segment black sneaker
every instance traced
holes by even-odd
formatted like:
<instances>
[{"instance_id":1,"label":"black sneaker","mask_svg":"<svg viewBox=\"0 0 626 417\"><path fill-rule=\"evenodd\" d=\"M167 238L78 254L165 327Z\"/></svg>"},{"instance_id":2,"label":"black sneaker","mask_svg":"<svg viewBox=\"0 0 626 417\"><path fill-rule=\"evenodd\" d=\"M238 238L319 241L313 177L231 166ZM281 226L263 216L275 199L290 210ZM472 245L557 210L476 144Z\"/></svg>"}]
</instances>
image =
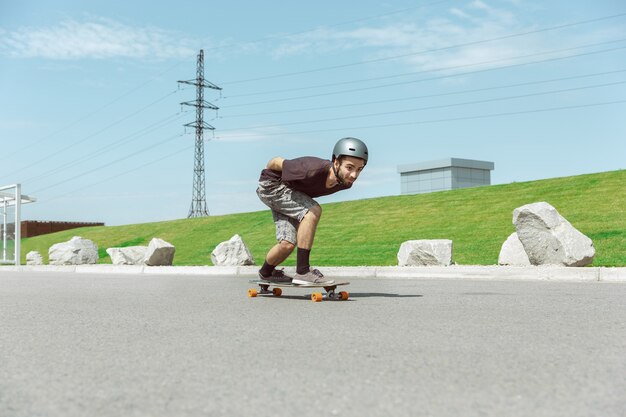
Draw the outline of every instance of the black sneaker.
<instances>
[{"instance_id":1,"label":"black sneaker","mask_svg":"<svg viewBox=\"0 0 626 417\"><path fill-rule=\"evenodd\" d=\"M263 276L259 271L259 278L262 280L275 283L292 283L292 277L289 276L284 273L284 269L274 269L274 270L270 276L267 277Z\"/></svg>"},{"instance_id":2,"label":"black sneaker","mask_svg":"<svg viewBox=\"0 0 626 417\"><path fill-rule=\"evenodd\" d=\"M296 273L293 279L292 283L300 285L321 284L331 284L335 282L332 280L326 279L320 271L316 269L311 269L310 271L304 274L300 274Z\"/></svg>"}]
</instances>

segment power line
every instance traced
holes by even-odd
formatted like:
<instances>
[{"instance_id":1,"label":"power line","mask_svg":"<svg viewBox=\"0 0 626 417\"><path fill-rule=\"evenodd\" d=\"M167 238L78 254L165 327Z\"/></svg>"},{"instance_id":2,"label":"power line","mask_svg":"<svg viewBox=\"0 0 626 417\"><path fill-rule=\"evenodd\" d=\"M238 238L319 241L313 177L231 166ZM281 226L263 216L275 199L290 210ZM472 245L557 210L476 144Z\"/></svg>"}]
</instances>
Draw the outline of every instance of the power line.
<instances>
[{"instance_id":1,"label":"power line","mask_svg":"<svg viewBox=\"0 0 626 417\"><path fill-rule=\"evenodd\" d=\"M7 158L31 148L63 132L107 108L149 84L164 74L172 70L176 67L180 65L180 62L174 65L165 69L165 70L158 73L143 83L108 102L83 116L73 121L50 134L41 138L30 144L21 148L6 156Z\"/></svg>"},{"instance_id":2,"label":"power line","mask_svg":"<svg viewBox=\"0 0 626 417\"><path fill-rule=\"evenodd\" d=\"M97 171L108 167L116 163L126 160L144 152L154 149L156 147L171 141L176 138L183 136L182 134L176 134L165 139L161 141L150 145L146 147L127 155L123 157L89 170L81 173L72 177L53 184L37 190L32 192L35 194L42 191L46 191L50 189L66 183Z\"/></svg>"},{"instance_id":3,"label":"power line","mask_svg":"<svg viewBox=\"0 0 626 417\"><path fill-rule=\"evenodd\" d=\"M361 61L338 65L323 67L300 71L284 73L266 76L240 80L222 82L221 85L228 85L286 77L336 69L398 59L423 54L485 43L518 37L577 26L626 16L626 12L617 14L559 25L535 30L522 32L498 37L469 42L438 48L387 57Z\"/></svg>"},{"instance_id":4,"label":"power line","mask_svg":"<svg viewBox=\"0 0 626 417\"><path fill-rule=\"evenodd\" d=\"M371 125L343 127L291 132L273 132L263 133L267 136L279 136L318 133L338 131L392 127L425 124L469 120L518 115L547 112L565 110L593 107L626 103L626 99L613 101L566 106L538 109L534 109L523 111L496 113L481 115L461 117L428 120ZM217 136L216 140L223 140L233 138L255 137L259 134L246 134L233 136L228 138Z\"/></svg>"},{"instance_id":5,"label":"power line","mask_svg":"<svg viewBox=\"0 0 626 417\"><path fill-rule=\"evenodd\" d=\"M57 173L95 158L107 152L115 150L115 145L122 144L127 145L130 143L143 137L149 133L153 132L185 115L184 113L179 112L139 130L132 134L125 136L114 142L106 145L93 152L86 155L83 155L72 161L22 181L25 183L30 183L35 182L41 178L45 178L52 174Z\"/></svg>"},{"instance_id":6,"label":"power line","mask_svg":"<svg viewBox=\"0 0 626 417\"><path fill-rule=\"evenodd\" d=\"M267 91L230 95L224 98L230 99L242 97L254 96L306 90L340 86L343 85L356 84L415 75L425 73L449 70L461 68L469 66L488 64L504 60L508 60L524 58L540 55L544 55L552 53L562 52L604 45L622 42L626 41L626 38L619 39L583 45L567 48L540 52L532 54L522 55L515 57L502 58L494 61L487 61L471 64L466 64L448 67L442 67L433 69L408 72L375 77L322 84L284 89L274 89Z\"/></svg>"},{"instance_id":7,"label":"power line","mask_svg":"<svg viewBox=\"0 0 626 417\"><path fill-rule=\"evenodd\" d=\"M136 171L144 168L148 166L172 157L181 153L187 151L192 148L192 144L179 150L175 152L171 152L167 154L160 158L151 161L126 171L119 173L115 175L99 181L94 183L91 183L83 187L78 188L64 194L58 195L50 199L42 199L38 198L38 204L43 203L47 203L58 199L63 198L69 195L88 188L92 188L98 185L123 176Z\"/></svg>"},{"instance_id":8,"label":"power line","mask_svg":"<svg viewBox=\"0 0 626 417\"><path fill-rule=\"evenodd\" d=\"M313 94L276 99L253 102L225 106L224 108L232 108L250 106L260 104L264 104L297 100L356 92L374 89L391 87L449 78L492 71L542 63L562 60L579 57L611 52L626 49L626 46L618 47L569 55L519 63L496 67L439 76L378 85ZM578 47L547 51L538 53L481 62L447 67L443 67L431 70L421 71L418 73L437 72L487 64L492 64L498 62L507 61L535 56L564 52L570 50L579 49L589 47L588 45ZM618 41L610 41L611 44ZM620 42L626 40L621 38Z\"/></svg>"},{"instance_id":9,"label":"power line","mask_svg":"<svg viewBox=\"0 0 626 417\"><path fill-rule=\"evenodd\" d=\"M492 102L509 100L539 96L567 92L578 91L586 89L603 87L626 84L626 81L620 81L616 82L606 83L588 86L563 89L503 97L478 100L464 102L407 109L347 116L323 119L292 122L272 125L252 126L251 129L259 129L280 127L304 124L316 123L370 117L429 110L446 108L466 105L481 104ZM223 132L243 130L241 128L223 129Z\"/></svg>"},{"instance_id":10,"label":"power line","mask_svg":"<svg viewBox=\"0 0 626 417\"><path fill-rule=\"evenodd\" d=\"M390 99L345 104L303 108L277 111L242 114L237 114L226 116L221 116L222 119L230 119L240 117L245 117L267 115L293 113L309 111L324 110L368 105L389 103L403 101L407 101L426 98L431 98L495 90L500 89L534 85L555 82L572 80L597 76L609 75L626 72L626 69L620 69L618 70L556 78L519 83L473 89L461 90L443 93L431 94Z\"/></svg>"},{"instance_id":11,"label":"power line","mask_svg":"<svg viewBox=\"0 0 626 417\"><path fill-rule=\"evenodd\" d=\"M108 125L101 129L62 148L24 167L18 169L12 172L12 175L21 172L39 164L63 152L73 148L117 125L133 117L169 97L177 92L177 90L175 90L167 94L132 113Z\"/></svg>"}]
</instances>

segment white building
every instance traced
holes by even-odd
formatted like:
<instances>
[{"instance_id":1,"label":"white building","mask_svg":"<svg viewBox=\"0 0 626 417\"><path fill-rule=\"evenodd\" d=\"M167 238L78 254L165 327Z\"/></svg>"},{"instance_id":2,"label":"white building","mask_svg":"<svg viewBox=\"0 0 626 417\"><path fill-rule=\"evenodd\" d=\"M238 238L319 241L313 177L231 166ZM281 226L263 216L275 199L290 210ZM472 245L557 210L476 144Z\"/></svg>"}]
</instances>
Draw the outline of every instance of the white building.
<instances>
[{"instance_id":1,"label":"white building","mask_svg":"<svg viewBox=\"0 0 626 417\"><path fill-rule=\"evenodd\" d=\"M491 185L491 178L490 171L494 169L494 162L452 158L446 158L447 159L412 164L400 165L396 168L401 175L401 194L415 194L426 193L487 185Z\"/></svg>"}]
</instances>

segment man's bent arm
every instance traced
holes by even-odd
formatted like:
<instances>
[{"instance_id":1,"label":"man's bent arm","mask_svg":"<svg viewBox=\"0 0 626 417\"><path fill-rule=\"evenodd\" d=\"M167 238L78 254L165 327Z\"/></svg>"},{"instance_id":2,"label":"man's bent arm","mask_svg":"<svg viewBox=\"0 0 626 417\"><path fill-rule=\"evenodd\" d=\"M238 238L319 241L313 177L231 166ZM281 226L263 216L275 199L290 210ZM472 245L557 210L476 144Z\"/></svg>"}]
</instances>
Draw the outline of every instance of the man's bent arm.
<instances>
[{"instance_id":1,"label":"man's bent arm","mask_svg":"<svg viewBox=\"0 0 626 417\"><path fill-rule=\"evenodd\" d=\"M275 157L269 161L267 165L267 169L273 170L276 171L282 171L283 165L283 163L285 159L281 157Z\"/></svg>"}]
</instances>

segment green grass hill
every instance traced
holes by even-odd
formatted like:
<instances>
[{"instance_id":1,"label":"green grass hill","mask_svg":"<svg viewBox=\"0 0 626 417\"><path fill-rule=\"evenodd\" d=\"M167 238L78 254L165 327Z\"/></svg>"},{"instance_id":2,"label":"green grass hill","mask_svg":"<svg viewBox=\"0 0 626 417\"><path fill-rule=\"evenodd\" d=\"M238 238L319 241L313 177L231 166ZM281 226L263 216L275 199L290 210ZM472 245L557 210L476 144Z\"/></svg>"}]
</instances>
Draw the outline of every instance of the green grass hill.
<instances>
[{"instance_id":1,"label":"green grass hill","mask_svg":"<svg viewBox=\"0 0 626 417\"><path fill-rule=\"evenodd\" d=\"M458 264L472 264L483 265L496 264L501 245L514 230L512 223L512 213L515 208L530 203L544 201L550 203L575 227L593 240L596 250L593 266L626 266L626 170L601 173L415 195L395 196L328 204L322 204L323 212L311 258L312 265L321 266L380 266L397 264L396 255L402 241L417 239L451 239L453 243L453 260ZM52 244L69 240L73 236L80 236L94 241L100 249L100 263L111 263L105 248L148 244L152 237L160 237L176 246L175 265L211 265L210 253L219 243L239 234L250 249L257 263L262 264L266 251L275 243L274 228L270 210L256 212L132 225L81 228L25 239L22 244L22 263L28 251L39 250L47 264L48 249ZM295 259L293 254L284 265L295 265Z\"/></svg>"}]
</instances>

